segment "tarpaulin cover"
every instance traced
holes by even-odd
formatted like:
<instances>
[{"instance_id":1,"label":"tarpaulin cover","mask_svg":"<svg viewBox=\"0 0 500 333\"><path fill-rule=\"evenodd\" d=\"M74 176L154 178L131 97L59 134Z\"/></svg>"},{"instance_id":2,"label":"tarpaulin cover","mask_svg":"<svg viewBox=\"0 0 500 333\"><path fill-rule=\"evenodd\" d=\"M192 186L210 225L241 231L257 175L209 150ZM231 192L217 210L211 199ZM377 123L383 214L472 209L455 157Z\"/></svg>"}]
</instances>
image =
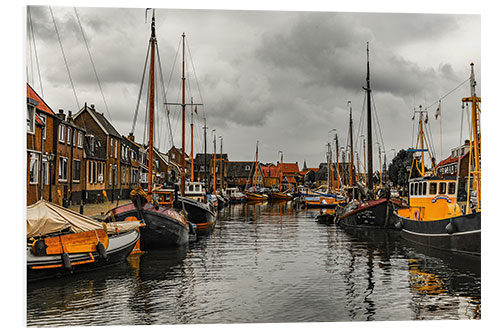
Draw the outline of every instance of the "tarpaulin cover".
<instances>
[{"instance_id":1,"label":"tarpaulin cover","mask_svg":"<svg viewBox=\"0 0 500 333\"><path fill-rule=\"evenodd\" d=\"M27 238L45 235L61 231L68 228L73 232L79 232L104 228L101 223L93 219L52 203L48 202L44 200L40 200L34 204L27 207Z\"/></svg>"}]
</instances>

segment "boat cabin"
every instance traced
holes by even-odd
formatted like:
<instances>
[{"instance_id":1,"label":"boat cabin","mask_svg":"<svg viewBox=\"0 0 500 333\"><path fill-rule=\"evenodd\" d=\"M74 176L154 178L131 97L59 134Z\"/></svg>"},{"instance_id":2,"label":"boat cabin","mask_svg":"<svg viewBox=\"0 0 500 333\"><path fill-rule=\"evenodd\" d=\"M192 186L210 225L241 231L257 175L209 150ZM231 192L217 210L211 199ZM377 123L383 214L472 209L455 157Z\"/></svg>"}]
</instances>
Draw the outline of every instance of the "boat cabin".
<instances>
[{"instance_id":1,"label":"boat cabin","mask_svg":"<svg viewBox=\"0 0 500 333\"><path fill-rule=\"evenodd\" d=\"M409 183L409 208L398 210L398 214L404 217L424 221L453 217L461 214L459 205L457 203L457 193L456 178L423 177L411 179Z\"/></svg>"},{"instance_id":2,"label":"boat cabin","mask_svg":"<svg viewBox=\"0 0 500 333\"><path fill-rule=\"evenodd\" d=\"M203 182L186 182L185 196L196 200L204 202L206 193Z\"/></svg>"}]
</instances>

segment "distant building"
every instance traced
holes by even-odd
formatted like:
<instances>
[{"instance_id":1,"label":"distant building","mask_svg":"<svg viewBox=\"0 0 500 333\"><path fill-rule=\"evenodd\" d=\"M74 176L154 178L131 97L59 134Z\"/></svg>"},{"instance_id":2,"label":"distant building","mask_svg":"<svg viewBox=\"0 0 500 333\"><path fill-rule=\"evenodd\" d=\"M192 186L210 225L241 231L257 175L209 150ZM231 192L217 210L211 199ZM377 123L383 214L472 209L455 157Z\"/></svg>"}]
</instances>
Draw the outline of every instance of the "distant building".
<instances>
[{"instance_id":1,"label":"distant building","mask_svg":"<svg viewBox=\"0 0 500 333\"><path fill-rule=\"evenodd\" d=\"M229 161L227 164L227 187L237 187L244 190L247 186L252 186L253 182L255 163L254 161ZM264 186L264 175L260 162L257 167L256 183L258 188Z\"/></svg>"}]
</instances>

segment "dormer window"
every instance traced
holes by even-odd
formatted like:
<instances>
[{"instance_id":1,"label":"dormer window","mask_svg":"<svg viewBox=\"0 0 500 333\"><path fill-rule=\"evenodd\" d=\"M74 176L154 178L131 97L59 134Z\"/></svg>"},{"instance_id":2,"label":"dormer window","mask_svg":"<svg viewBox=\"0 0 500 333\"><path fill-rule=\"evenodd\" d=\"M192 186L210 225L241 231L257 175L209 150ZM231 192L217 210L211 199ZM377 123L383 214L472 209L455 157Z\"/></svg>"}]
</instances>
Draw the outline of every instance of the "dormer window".
<instances>
[{"instance_id":1,"label":"dormer window","mask_svg":"<svg viewBox=\"0 0 500 333\"><path fill-rule=\"evenodd\" d=\"M245 171L250 171L250 166L248 165L245 166Z\"/></svg>"}]
</instances>

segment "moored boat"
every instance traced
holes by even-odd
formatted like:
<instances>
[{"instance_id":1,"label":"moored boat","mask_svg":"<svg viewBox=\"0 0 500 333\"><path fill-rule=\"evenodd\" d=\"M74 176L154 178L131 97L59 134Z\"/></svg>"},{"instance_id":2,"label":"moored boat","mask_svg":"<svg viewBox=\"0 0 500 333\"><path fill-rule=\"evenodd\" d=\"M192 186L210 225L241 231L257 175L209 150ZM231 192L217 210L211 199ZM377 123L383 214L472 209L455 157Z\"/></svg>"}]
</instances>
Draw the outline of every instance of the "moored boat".
<instances>
[{"instance_id":1,"label":"moored boat","mask_svg":"<svg viewBox=\"0 0 500 333\"><path fill-rule=\"evenodd\" d=\"M27 208L27 233L28 245L26 249L27 269L27 281L30 282L104 268L122 262L129 255L139 241L139 232L140 222L132 222L123 227L118 223L108 232L100 222L44 200L41 200Z\"/></svg>"},{"instance_id":2,"label":"moored boat","mask_svg":"<svg viewBox=\"0 0 500 333\"><path fill-rule=\"evenodd\" d=\"M399 209L395 214L398 220L396 227L402 230L402 237L406 240L432 248L450 251L456 253L481 256L481 187L480 145L481 141L480 126L480 111L479 104L481 100L476 94L475 88L476 84L473 64L471 64L471 73L470 77L471 97L463 98L462 103L472 103L471 114L471 125L472 129L468 147L468 170L464 170L466 174L461 176L460 164L460 155L457 162L456 178L449 178L425 175L424 152L429 150L424 149L423 144L425 138L422 121L424 111L420 110L419 129L419 136L416 144L421 143L419 150L422 154L419 161L413 161L420 177L412 178L410 173L409 190L409 208ZM466 193L466 201L458 202L460 190Z\"/></svg>"}]
</instances>

